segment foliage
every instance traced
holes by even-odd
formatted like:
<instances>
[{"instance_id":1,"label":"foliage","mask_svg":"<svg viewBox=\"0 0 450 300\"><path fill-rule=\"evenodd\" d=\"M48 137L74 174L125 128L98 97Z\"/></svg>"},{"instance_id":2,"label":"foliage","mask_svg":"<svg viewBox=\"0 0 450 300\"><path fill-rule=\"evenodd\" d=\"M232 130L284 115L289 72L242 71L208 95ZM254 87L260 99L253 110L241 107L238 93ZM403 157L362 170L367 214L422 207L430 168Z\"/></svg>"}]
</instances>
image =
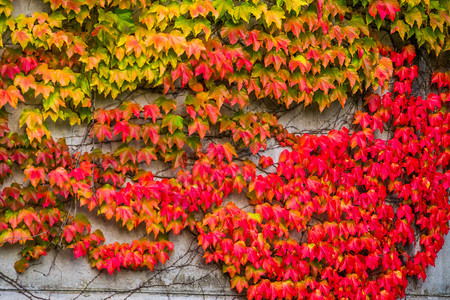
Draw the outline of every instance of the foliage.
<instances>
[{"instance_id":1,"label":"foliage","mask_svg":"<svg viewBox=\"0 0 450 300\"><path fill-rule=\"evenodd\" d=\"M439 58L449 54L449 1L377 0L331 1L291 0L236 2L228 0L165 1L125 0L46 0L50 11L12 17L12 4L7 0L0 0L0 30L12 43L4 46L0 69L0 140L0 180L23 174L23 184L13 183L0 192L0 244L22 244L22 258L14 265L19 273L52 248L72 248L75 257L88 256L91 266L111 273L122 268L154 268L158 261L164 264L175 246L168 239L186 228L198 237L206 262L218 262L231 277L231 287L253 299L312 298L389 299L403 297L408 277L426 278L425 268L433 263L449 229L450 207L448 202L450 145L448 104L450 73L436 69L430 81L433 91L425 99L411 93L419 70L415 60L417 50ZM289 109L299 103L316 105L321 112L335 100L344 105L350 96L364 97L366 106L355 114L354 128L335 130L324 136L290 134L278 121L276 113L248 111L250 103L271 99ZM74 206L85 206L131 230L143 225L149 237L131 243L102 245L105 239L99 230L92 232L90 222L84 215L71 212ZM97 149L83 153L71 153L63 138L55 142L48 127L51 121L88 126L93 143L119 142L113 153ZM135 101L119 101L121 95L140 89L165 94L153 102L143 106ZM177 171L175 178L156 179L150 170L156 160L169 164ZM246 194L254 210L248 212L222 200L232 193ZM286 149L277 158L258 155L271 139ZM23 133L8 130L8 111L21 110L19 123ZM118 104L114 109L97 107L102 100ZM181 91L186 98L182 104L174 98ZM386 129L390 133L386 139L375 138ZM209 135L217 139L207 145ZM385 89L384 94L375 92L377 88ZM381 39L386 32L391 41Z\"/></svg>"}]
</instances>

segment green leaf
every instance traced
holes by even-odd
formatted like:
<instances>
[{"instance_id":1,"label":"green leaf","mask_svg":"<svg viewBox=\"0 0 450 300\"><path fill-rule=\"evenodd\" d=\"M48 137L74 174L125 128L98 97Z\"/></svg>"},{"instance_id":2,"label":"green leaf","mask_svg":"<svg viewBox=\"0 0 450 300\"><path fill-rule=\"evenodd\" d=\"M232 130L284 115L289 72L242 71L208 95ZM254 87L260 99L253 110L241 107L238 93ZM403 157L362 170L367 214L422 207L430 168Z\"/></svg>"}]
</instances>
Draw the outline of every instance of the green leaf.
<instances>
[{"instance_id":1,"label":"green leaf","mask_svg":"<svg viewBox=\"0 0 450 300\"><path fill-rule=\"evenodd\" d=\"M183 119L181 116L177 115L170 114L162 118L162 124L161 128L168 127L169 132L172 134L178 129L181 130L183 129Z\"/></svg>"},{"instance_id":2,"label":"green leaf","mask_svg":"<svg viewBox=\"0 0 450 300\"><path fill-rule=\"evenodd\" d=\"M117 26L118 29L123 32L129 30L131 31L134 30L134 23L132 18L133 10L129 9L121 9L117 8L114 12L118 19L116 22Z\"/></svg>"},{"instance_id":3,"label":"green leaf","mask_svg":"<svg viewBox=\"0 0 450 300\"><path fill-rule=\"evenodd\" d=\"M42 116L41 112L37 109L33 110L27 108L22 111L19 121L19 126L22 127L26 124L28 128L33 128L37 125L42 125Z\"/></svg>"},{"instance_id":4,"label":"green leaf","mask_svg":"<svg viewBox=\"0 0 450 300\"><path fill-rule=\"evenodd\" d=\"M213 0L213 5L216 10L218 13L219 18L220 18L227 12L231 14L234 14L232 13L234 10L234 5L232 0L215 0L214 2Z\"/></svg>"},{"instance_id":5,"label":"green leaf","mask_svg":"<svg viewBox=\"0 0 450 300\"><path fill-rule=\"evenodd\" d=\"M423 20L422 15L418 8L417 7L413 7L415 8L410 9L404 13L406 23L410 25L412 27L415 21L416 23L417 21L418 28L420 28L422 24Z\"/></svg>"},{"instance_id":6,"label":"green leaf","mask_svg":"<svg viewBox=\"0 0 450 300\"><path fill-rule=\"evenodd\" d=\"M186 136L182 131L178 130L177 130L171 135L167 134L167 142L169 147L172 147L173 145L177 145L177 146L180 150L184 145L186 141Z\"/></svg>"},{"instance_id":7,"label":"green leaf","mask_svg":"<svg viewBox=\"0 0 450 300\"><path fill-rule=\"evenodd\" d=\"M234 11L233 14L233 18L238 24L243 23L239 21L242 20L243 20L247 22L248 23L250 19L250 15L254 7L252 6L247 2L243 2L240 6L236 6Z\"/></svg>"},{"instance_id":8,"label":"green leaf","mask_svg":"<svg viewBox=\"0 0 450 300\"><path fill-rule=\"evenodd\" d=\"M197 136L194 135L187 138L186 143L189 147L196 151L200 151L202 147L202 144L200 138Z\"/></svg>"},{"instance_id":9,"label":"green leaf","mask_svg":"<svg viewBox=\"0 0 450 300\"><path fill-rule=\"evenodd\" d=\"M192 29L194 28L194 24L193 20L185 18L184 16L179 16L175 21L174 29L175 28L180 29L182 30L184 35L186 36L190 34L193 30Z\"/></svg>"},{"instance_id":10,"label":"green leaf","mask_svg":"<svg viewBox=\"0 0 450 300\"><path fill-rule=\"evenodd\" d=\"M302 6L307 5L308 5L307 1L303 0L278 0L277 3L280 2L284 2L286 9L289 12L293 10L295 11L297 15L299 14L302 8ZM280 4L279 6L281 6Z\"/></svg>"},{"instance_id":11,"label":"green leaf","mask_svg":"<svg viewBox=\"0 0 450 300\"><path fill-rule=\"evenodd\" d=\"M45 111L47 111L50 109L54 111L54 112L58 114L60 106L65 107L65 103L61 98L60 94L58 91L54 91L56 92L50 94L48 98L44 98L43 101L43 106Z\"/></svg>"},{"instance_id":12,"label":"green leaf","mask_svg":"<svg viewBox=\"0 0 450 300\"><path fill-rule=\"evenodd\" d=\"M173 110L175 110L177 105L176 106L176 101L173 99L168 99L164 97L161 97L157 99L155 103L158 107L162 108L166 114L170 111Z\"/></svg>"}]
</instances>

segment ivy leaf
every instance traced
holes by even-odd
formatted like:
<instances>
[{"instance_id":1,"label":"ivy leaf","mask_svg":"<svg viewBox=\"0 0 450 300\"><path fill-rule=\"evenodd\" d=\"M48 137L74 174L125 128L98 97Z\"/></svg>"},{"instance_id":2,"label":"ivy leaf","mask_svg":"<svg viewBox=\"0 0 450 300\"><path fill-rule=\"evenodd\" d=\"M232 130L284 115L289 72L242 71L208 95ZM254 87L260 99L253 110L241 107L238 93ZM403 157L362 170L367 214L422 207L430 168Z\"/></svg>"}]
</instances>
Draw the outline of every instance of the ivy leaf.
<instances>
[{"instance_id":1,"label":"ivy leaf","mask_svg":"<svg viewBox=\"0 0 450 300\"><path fill-rule=\"evenodd\" d=\"M202 147L202 144L198 136L191 136L186 139L186 144L195 151L200 151Z\"/></svg>"},{"instance_id":2,"label":"ivy leaf","mask_svg":"<svg viewBox=\"0 0 450 300\"><path fill-rule=\"evenodd\" d=\"M137 103L134 103L130 101L126 101L121 104L120 108L122 111L123 112L122 115L125 120L128 120L133 115L137 118L139 118L140 112L142 110L141 106Z\"/></svg>"},{"instance_id":3,"label":"ivy leaf","mask_svg":"<svg viewBox=\"0 0 450 300\"><path fill-rule=\"evenodd\" d=\"M398 32L401 38L404 39L407 32L408 32L409 28L403 20L397 19L393 25L392 27L391 34L395 32Z\"/></svg>"},{"instance_id":4,"label":"ivy leaf","mask_svg":"<svg viewBox=\"0 0 450 300\"><path fill-rule=\"evenodd\" d=\"M323 0L317 0L317 13L318 19L321 19L322 17L322 13L323 15L322 11L324 2Z\"/></svg>"},{"instance_id":5,"label":"ivy leaf","mask_svg":"<svg viewBox=\"0 0 450 300\"><path fill-rule=\"evenodd\" d=\"M286 9L289 12L293 10L296 14L297 15L299 14L302 8L302 6L308 5L307 1L303 0L285 0L282 2L284 2ZM279 6L281 6L280 4ZM319 17L320 19L320 16Z\"/></svg>"},{"instance_id":6,"label":"ivy leaf","mask_svg":"<svg viewBox=\"0 0 450 300\"><path fill-rule=\"evenodd\" d=\"M222 38L227 37L229 38L230 43L234 45L238 42L239 38L242 38L244 41L246 38L246 30L244 25L242 24L235 24L232 22L227 22L222 28L220 32L220 34Z\"/></svg>"},{"instance_id":7,"label":"ivy leaf","mask_svg":"<svg viewBox=\"0 0 450 300\"><path fill-rule=\"evenodd\" d=\"M329 90L331 89L335 89L336 88L332 83L332 79L328 76L320 76L322 77L318 77L315 79L314 88L313 90L316 91L319 89L323 91L325 96L326 95L327 95Z\"/></svg>"},{"instance_id":8,"label":"ivy leaf","mask_svg":"<svg viewBox=\"0 0 450 300\"><path fill-rule=\"evenodd\" d=\"M221 18L224 14L228 12L232 12L234 9L234 5L232 0L214 0L213 3L214 8L215 8L218 13L218 18Z\"/></svg>"},{"instance_id":9,"label":"ivy leaf","mask_svg":"<svg viewBox=\"0 0 450 300\"><path fill-rule=\"evenodd\" d=\"M102 142L107 136L111 141L113 138L112 131L110 126L106 124L99 123L95 123L93 129L93 131L99 142Z\"/></svg>"},{"instance_id":10,"label":"ivy leaf","mask_svg":"<svg viewBox=\"0 0 450 300\"><path fill-rule=\"evenodd\" d=\"M267 24L268 28L273 22L279 30L282 26L282 20L286 19L283 9L277 6L272 6L272 8L264 13L264 19Z\"/></svg>"},{"instance_id":11,"label":"ivy leaf","mask_svg":"<svg viewBox=\"0 0 450 300\"><path fill-rule=\"evenodd\" d=\"M123 121L117 122L114 128L113 132L114 136L121 134L122 138L122 141L125 142L130 134L131 128L130 129L130 124L126 121L125 120Z\"/></svg>"},{"instance_id":12,"label":"ivy leaf","mask_svg":"<svg viewBox=\"0 0 450 300\"><path fill-rule=\"evenodd\" d=\"M43 104L44 110L49 111L47 110L52 109L57 115L59 112L59 110L60 106L65 107L66 107L65 102L63 101L59 92L53 92L55 93L51 93L48 98L44 98L42 102Z\"/></svg>"},{"instance_id":13,"label":"ivy leaf","mask_svg":"<svg viewBox=\"0 0 450 300\"><path fill-rule=\"evenodd\" d=\"M165 162L167 162L171 161L173 165L173 169L180 167L184 169L186 168L187 162L187 156L186 152L180 149L181 150L174 150L168 153L166 153L165 158Z\"/></svg>"},{"instance_id":14,"label":"ivy leaf","mask_svg":"<svg viewBox=\"0 0 450 300\"><path fill-rule=\"evenodd\" d=\"M155 104L148 104L143 107L144 113L144 118L147 119L149 118L150 116L154 124L159 116L160 118L161 116L161 115L159 107ZM162 107L165 104L161 104ZM166 112L167 113L166 109L164 109Z\"/></svg>"},{"instance_id":15,"label":"ivy leaf","mask_svg":"<svg viewBox=\"0 0 450 300\"><path fill-rule=\"evenodd\" d=\"M43 184L45 181L45 172L43 168L38 167L28 166L24 171L25 176L24 181L25 182L28 180L30 180L31 184L35 187L37 187L37 184L41 181Z\"/></svg>"},{"instance_id":16,"label":"ivy leaf","mask_svg":"<svg viewBox=\"0 0 450 300\"><path fill-rule=\"evenodd\" d=\"M422 15L418 8L416 7L415 7L408 9L404 14L406 23L413 27L414 22L416 22L419 29L421 27L423 20Z\"/></svg>"},{"instance_id":17,"label":"ivy leaf","mask_svg":"<svg viewBox=\"0 0 450 300\"><path fill-rule=\"evenodd\" d=\"M209 118L213 124L216 124L218 117L219 114L220 116L220 109L214 104L206 103L205 106L205 110Z\"/></svg>"},{"instance_id":18,"label":"ivy leaf","mask_svg":"<svg viewBox=\"0 0 450 300\"><path fill-rule=\"evenodd\" d=\"M179 130L176 130L173 134L169 135L168 133L167 138L167 143L169 147L172 147L173 145L177 145L178 148L181 149L186 141L186 137L185 133Z\"/></svg>"},{"instance_id":19,"label":"ivy leaf","mask_svg":"<svg viewBox=\"0 0 450 300\"><path fill-rule=\"evenodd\" d=\"M14 265L14 269L19 273L23 273L29 266L28 262L26 258L21 258L20 260L16 261ZM1 242L1 237L0 240Z\"/></svg>"},{"instance_id":20,"label":"ivy leaf","mask_svg":"<svg viewBox=\"0 0 450 300\"><path fill-rule=\"evenodd\" d=\"M5 64L1 67L0 72L3 78L4 77L8 76L10 79L14 79L15 75L20 72L20 69L18 65L16 64Z\"/></svg>"},{"instance_id":21,"label":"ivy leaf","mask_svg":"<svg viewBox=\"0 0 450 300\"><path fill-rule=\"evenodd\" d=\"M400 6L397 0L378 0L370 3L369 8L369 14L373 17L374 17L378 14L380 15L381 19L383 21L387 14L391 20L392 21L394 21L396 14L396 13L400 11Z\"/></svg>"},{"instance_id":22,"label":"ivy leaf","mask_svg":"<svg viewBox=\"0 0 450 300\"><path fill-rule=\"evenodd\" d=\"M30 88L34 90L36 89L36 85L34 76L30 75L25 76L21 74L18 74L14 79L14 85L19 86L24 94L25 93L26 93Z\"/></svg>"},{"instance_id":23,"label":"ivy leaf","mask_svg":"<svg viewBox=\"0 0 450 300\"><path fill-rule=\"evenodd\" d=\"M69 176L67 172L64 168L60 167L58 167L58 168L48 173L49 178L49 182L51 186L55 186L55 185L62 189L63 189L70 184L70 181Z\"/></svg>"},{"instance_id":24,"label":"ivy leaf","mask_svg":"<svg viewBox=\"0 0 450 300\"><path fill-rule=\"evenodd\" d=\"M126 31L133 31L135 26L132 18L133 10L129 9L122 9L116 8L114 11L114 15L118 17L114 18L116 24L118 29L123 32ZM107 12L111 14L113 13L111 12Z\"/></svg>"},{"instance_id":25,"label":"ivy leaf","mask_svg":"<svg viewBox=\"0 0 450 300\"><path fill-rule=\"evenodd\" d=\"M155 153L155 148L151 147L144 147L138 151L137 157L137 161L140 162L145 161L147 165L150 165L150 162L153 160L157 160L156 151Z\"/></svg>"},{"instance_id":26,"label":"ivy leaf","mask_svg":"<svg viewBox=\"0 0 450 300\"><path fill-rule=\"evenodd\" d=\"M25 49L28 43L32 41L32 36L29 31L30 30L22 29L20 30L14 30L11 35L12 42L15 44L19 43L20 44L22 49Z\"/></svg>"},{"instance_id":27,"label":"ivy leaf","mask_svg":"<svg viewBox=\"0 0 450 300\"><path fill-rule=\"evenodd\" d=\"M231 283L231 289L236 288L236 289L240 294L244 288L248 288L249 287L248 282L244 276L235 275L230 281Z\"/></svg>"},{"instance_id":28,"label":"ivy leaf","mask_svg":"<svg viewBox=\"0 0 450 300\"><path fill-rule=\"evenodd\" d=\"M141 128L142 134L142 138L147 145L148 139L150 139L152 143L156 145L158 142L160 136L159 135L159 125L155 124L143 124Z\"/></svg>"},{"instance_id":29,"label":"ivy leaf","mask_svg":"<svg viewBox=\"0 0 450 300\"><path fill-rule=\"evenodd\" d=\"M40 217L42 222L48 222L50 226L54 226L53 225L61 220L61 213L59 209L55 207L56 208L51 208L41 209L39 212Z\"/></svg>"},{"instance_id":30,"label":"ivy leaf","mask_svg":"<svg viewBox=\"0 0 450 300\"><path fill-rule=\"evenodd\" d=\"M156 100L156 105L164 110L165 114L168 114L171 110L175 110L177 106L176 103L177 102L173 99L168 99L164 97L161 97Z\"/></svg>"},{"instance_id":31,"label":"ivy leaf","mask_svg":"<svg viewBox=\"0 0 450 300\"><path fill-rule=\"evenodd\" d=\"M167 116L163 117L162 122L161 128L168 127L170 133L173 134L178 128L178 130L182 130L183 128L183 119L182 117L178 115L168 114Z\"/></svg>"},{"instance_id":32,"label":"ivy leaf","mask_svg":"<svg viewBox=\"0 0 450 300\"><path fill-rule=\"evenodd\" d=\"M362 128L367 128L371 123L372 119L369 114L364 112L359 111L355 113L355 122L354 120L353 124L361 124Z\"/></svg>"},{"instance_id":33,"label":"ivy leaf","mask_svg":"<svg viewBox=\"0 0 450 300\"><path fill-rule=\"evenodd\" d=\"M365 100L366 104L368 105L369 109L372 113L379 109L379 108L381 104L381 98L378 94L374 94L372 93L366 97Z\"/></svg>"},{"instance_id":34,"label":"ivy leaf","mask_svg":"<svg viewBox=\"0 0 450 300\"><path fill-rule=\"evenodd\" d=\"M189 66L187 65L189 64L181 63L171 72L173 80L174 81L180 77L181 79L181 87L183 88L189 81L192 77L193 76L193 72Z\"/></svg>"},{"instance_id":35,"label":"ivy leaf","mask_svg":"<svg viewBox=\"0 0 450 300\"><path fill-rule=\"evenodd\" d=\"M32 129L36 127L36 125L42 125L42 115L40 111L38 109L32 110L25 108L22 112L20 117L19 122L20 127L23 127L26 123L27 127L28 127Z\"/></svg>"},{"instance_id":36,"label":"ivy leaf","mask_svg":"<svg viewBox=\"0 0 450 300\"><path fill-rule=\"evenodd\" d=\"M250 20L251 14L254 7L247 2L243 2L238 6L234 7L233 18L235 22L240 22L238 21L243 20L248 23ZM234 44L233 41L232 44Z\"/></svg>"},{"instance_id":37,"label":"ivy leaf","mask_svg":"<svg viewBox=\"0 0 450 300\"><path fill-rule=\"evenodd\" d=\"M128 206L118 206L116 209L115 216L116 214L116 222L120 220L121 220L123 225L127 223L128 220L133 219L133 208Z\"/></svg>"},{"instance_id":38,"label":"ivy leaf","mask_svg":"<svg viewBox=\"0 0 450 300\"><path fill-rule=\"evenodd\" d=\"M272 158L271 157L261 156L259 162L260 165L264 168L266 168L270 166L274 163Z\"/></svg>"},{"instance_id":39,"label":"ivy leaf","mask_svg":"<svg viewBox=\"0 0 450 300\"><path fill-rule=\"evenodd\" d=\"M302 74L304 74L310 70L312 65L303 55L298 55L298 56L291 58L290 62L289 63L289 67L292 73L298 67L300 70Z\"/></svg>"},{"instance_id":40,"label":"ivy leaf","mask_svg":"<svg viewBox=\"0 0 450 300\"><path fill-rule=\"evenodd\" d=\"M84 214L80 213L79 213L73 218L72 223L74 227L77 232L82 233L83 233L85 229L88 232L90 232L91 226L90 222Z\"/></svg>"},{"instance_id":41,"label":"ivy leaf","mask_svg":"<svg viewBox=\"0 0 450 300\"><path fill-rule=\"evenodd\" d=\"M136 163L136 149L133 147L129 147L128 145L124 144L118 148L114 153L114 156L118 156L120 159L120 164L124 165L126 162L131 161L134 163Z\"/></svg>"},{"instance_id":42,"label":"ivy leaf","mask_svg":"<svg viewBox=\"0 0 450 300\"><path fill-rule=\"evenodd\" d=\"M209 129L209 123L206 121L200 118L194 118L188 126L189 134L190 135L191 135L195 132L198 132L199 136L203 139L205 137L206 133Z\"/></svg>"}]
</instances>

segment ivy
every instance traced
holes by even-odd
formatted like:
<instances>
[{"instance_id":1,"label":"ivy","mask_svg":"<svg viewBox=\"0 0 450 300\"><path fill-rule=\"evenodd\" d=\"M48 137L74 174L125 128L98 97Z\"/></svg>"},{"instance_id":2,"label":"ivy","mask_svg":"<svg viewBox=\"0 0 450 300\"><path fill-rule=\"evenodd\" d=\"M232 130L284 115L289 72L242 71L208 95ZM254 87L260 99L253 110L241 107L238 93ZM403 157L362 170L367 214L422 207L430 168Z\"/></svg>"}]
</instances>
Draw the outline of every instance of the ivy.
<instances>
[{"instance_id":1,"label":"ivy","mask_svg":"<svg viewBox=\"0 0 450 300\"><path fill-rule=\"evenodd\" d=\"M0 182L21 174L24 182L5 185L0 193L0 244L20 244L22 258L14 264L17 272L24 272L31 263L55 248L71 248L75 257L87 257L92 267L112 273L121 269L153 269L158 263L165 264L175 247L169 238L187 229L197 237L206 263L217 262L230 277L231 288L247 295L248 299L337 298L391 299L404 297L408 277L426 278L425 267L433 264L449 230L450 206L448 201L450 148L448 111L450 76L447 69L435 68L428 81L429 93L425 98L412 92L420 71L416 52L438 61L448 56L450 1L350 1L292 0L238 2L217 0L151 2L146 0L64 1L46 0L49 11L13 17L11 1L0 0L0 27L3 49L0 65ZM278 109L312 105L321 112L337 100L343 106L354 98L364 99L364 107L354 115L353 127L330 131L327 135L295 135L278 123L279 114L252 107L272 101ZM143 226L148 236L128 243L107 244L100 230L92 230L88 217L71 211L70 206L85 206L130 231ZM71 151L63 139L54 140L49 125L54 122L85 126L88 132L82 145L110 143L118 145L105 153L102 148L83 153ZM145 105L133 99L123 100L125 94L139 90L156 93L161 96ZM157 161L168 165L172 170L172 178L158 178L150 171ZM222 203L232 193L245 195L251 205L245 211L232 202ZM260 155L271 141L285 148L278 156ZM9 130L8 113L19 112L19 133Z\"/></svg>"}]
</instances>

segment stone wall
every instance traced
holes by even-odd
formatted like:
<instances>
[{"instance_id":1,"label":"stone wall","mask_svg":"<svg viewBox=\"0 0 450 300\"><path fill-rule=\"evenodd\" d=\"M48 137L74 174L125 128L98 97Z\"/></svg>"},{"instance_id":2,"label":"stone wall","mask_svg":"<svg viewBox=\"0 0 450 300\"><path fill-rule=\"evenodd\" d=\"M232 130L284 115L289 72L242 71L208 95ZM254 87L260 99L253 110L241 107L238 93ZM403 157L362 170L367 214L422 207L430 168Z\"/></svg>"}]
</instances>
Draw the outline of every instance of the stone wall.
<instances>
[{"instance_id":1,"label":"stone wall","mask_svg":"<svg viewBox=\"0 0 450 300\"><path fill-rule=\"evenodd\" d=\"M159 265L152 273L148 270L136 271L122 270L111 275L106 272L90 268L87 258L74 259L72 251L51 252L28 269L24 274L18 275L14 269L14 263L19 257L19 247L6 246L0 247L0 299L149 299L245 299L230 289L229 277L223 274L220 266L213 264L205 265L202 248L197 245L196 238L187 231L177 236L170 236L170 240L174 242L175 249L165 266ZM325 134L331 129L338 129L343 126L350 127L352 114L361 104L357 102L351 102L343 109L336 103L320 114L316 106L305 109L300 107L285 114L280 120L290 131L300 134ZM450 298L450 238L448 235L447 242L439 253L435 265L427 271L428 277L425 283L411 281L405 299L437 299ZM113 221L109 221L102 217L98 217L92 212L78 208L90 218L93 230L102 229L107 243L120 242L129 242L144 235L144 231L140 232L136 231L129 232L121 228ZM49 127L54 137L65 137L69 146L74 150L83 150L79 147L86 130L80 127L70 127L62 122ZM34 12L46 10L39 0L14 0L15 15L22 14L30 15ZM140 94L133 99L143 102L152 102L158 95ZM14 131L18 130L18 114L10 116L10 128ZM264 155L275 156L281 152L280 148L270 147ZM156 176L171 175L162 164L160 169L155 171ZM114 147L113 144L87 145L84 150L90 150L94 147ZM247 204L245 199L238 199L234 200L243 207ZM183 101L183 97L179 97L178 101ZM22 178L16 178L19 182Z\"/></svg>"}]
</instances>

